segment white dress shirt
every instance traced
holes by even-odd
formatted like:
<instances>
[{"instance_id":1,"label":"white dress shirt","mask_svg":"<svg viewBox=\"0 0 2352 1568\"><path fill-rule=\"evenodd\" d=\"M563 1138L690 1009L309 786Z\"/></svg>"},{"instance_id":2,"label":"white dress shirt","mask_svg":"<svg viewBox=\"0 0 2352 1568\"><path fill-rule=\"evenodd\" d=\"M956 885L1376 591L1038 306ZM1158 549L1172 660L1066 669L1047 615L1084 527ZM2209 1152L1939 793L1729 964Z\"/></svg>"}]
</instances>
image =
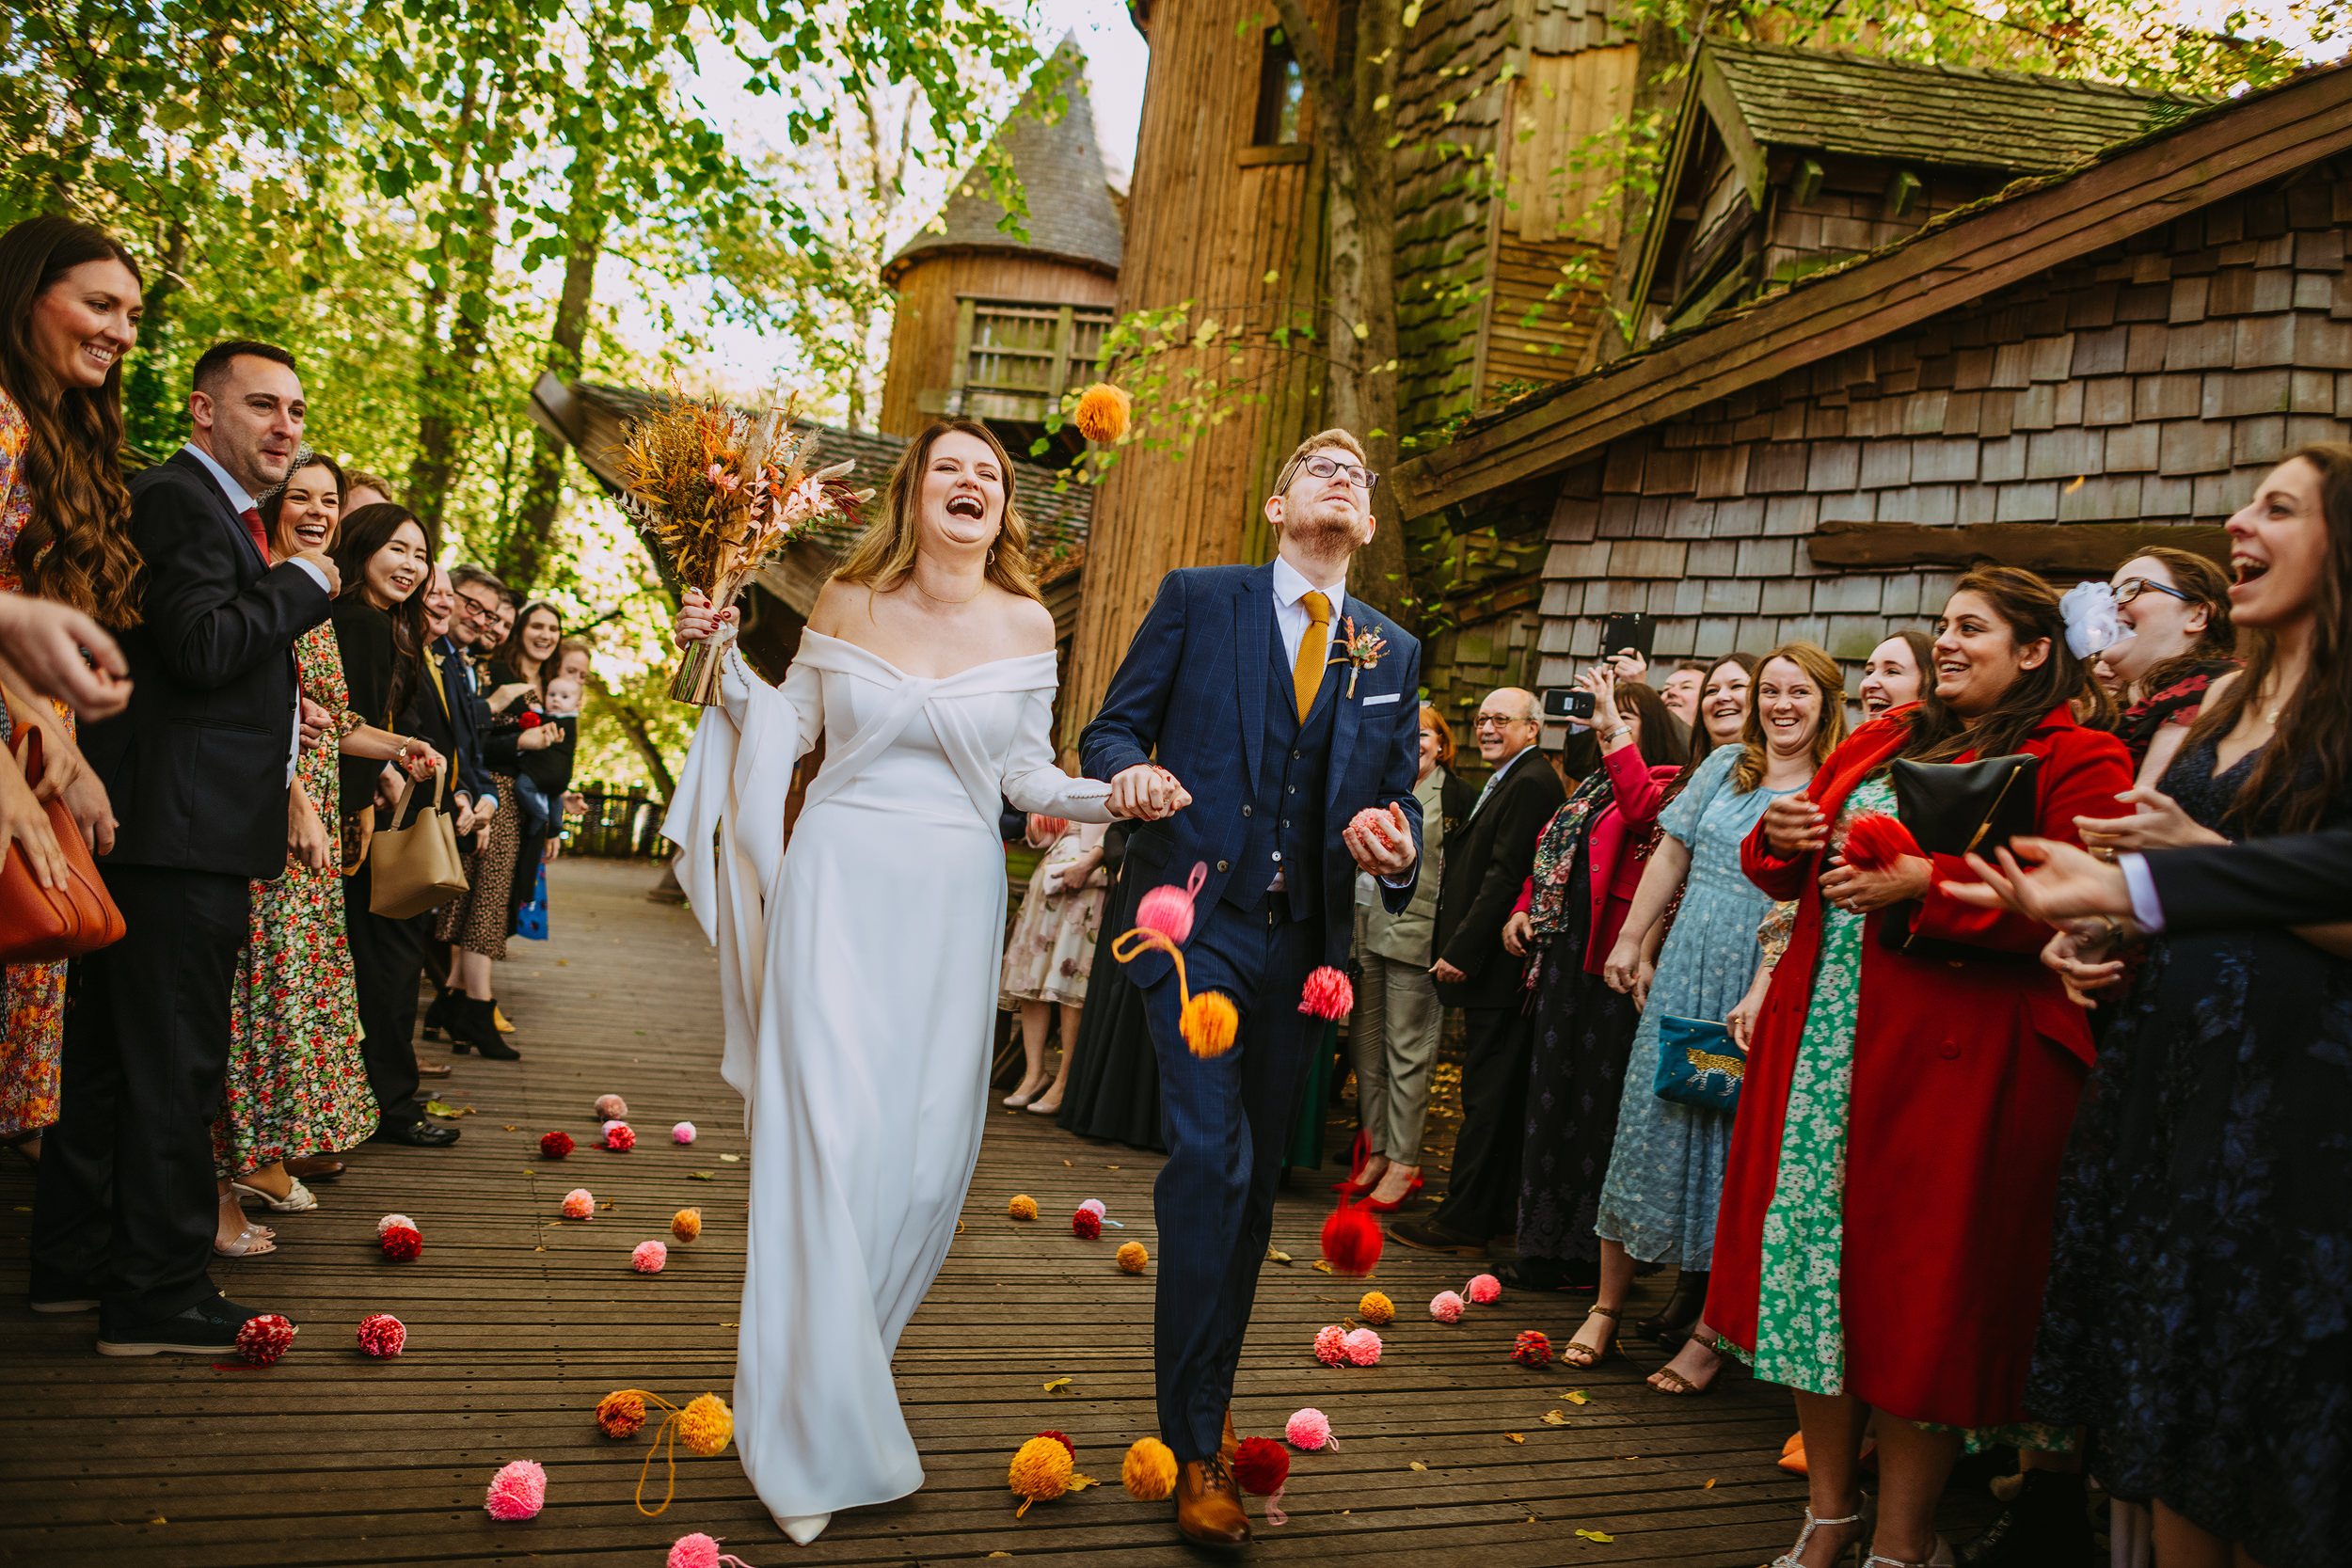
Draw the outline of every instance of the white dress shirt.
<instances>
[{"instance_id":1,"label":"white dress shirt","mask_svg":"<svg viewBox=\"0 0 2352 1568\"><path fill-rule=\"evenodd\" d=\"M258 502L206 451L191 442L183 447L202 465L219 486L233 511L239 514L258 509ZM292 745L287 765L286 783L292 784L299 755L301 737L300 692L297 689L297 701L294 710ZM291 562L310 576L324 593L329 591L327 579L320 570L310 562L296 560Z\"/></svg>"},{"instance_id":2,"label":"white dress shirt","mask_svg":"<svg viewBox=\"0 0 2352 1568\"><path fill-rule=\"evenodd\" d=\"M1339 635L1345 599L1344 578L1328 584L1312 583L1285 558L1278 556L1273 566L1272 582L1277 627L1282 639L1286 664L1295 670L1300 645L1312 623L1303 598L1309 592L1323 592L1330 604L1330 619L1327 628L1327 638Z\"/></svg>"},{"instance_id":3,"label":"white dress shirt","mask_svg":"<svg viewBox=\"0 0 2352 1568\"><path fill-rule=\"evenodd\" d=\"M1489 775L1474 802L1470 816L1474 816L1511 769L1524 757L1537 751L1537 746L1530 745L1503 761Z\"/></svg>"},{"instance_id":4,"label":"white dress shirt","mask_svg":"<svg viewBox=\"0 0 2352 1568\"><path fill-rule=\"evenodd\" d=\"M2137 852L2124 852L2117 856L2117 863L2124 878L2135 922L2143 931L2153 933L2164 931L2166 923L2153 876L2143 856Z\"/></svg>"}]
</instances>

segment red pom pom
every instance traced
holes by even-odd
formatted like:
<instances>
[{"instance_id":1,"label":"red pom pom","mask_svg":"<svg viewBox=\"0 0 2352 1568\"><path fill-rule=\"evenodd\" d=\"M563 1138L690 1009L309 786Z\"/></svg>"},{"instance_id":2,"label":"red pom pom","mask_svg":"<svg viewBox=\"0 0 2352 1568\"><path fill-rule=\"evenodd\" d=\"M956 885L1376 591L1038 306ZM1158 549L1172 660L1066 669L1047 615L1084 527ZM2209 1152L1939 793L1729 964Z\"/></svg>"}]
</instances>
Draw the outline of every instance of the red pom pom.
<instances>
[{"instance_id":1,"label":"red pom pom","mask_svg":"<svg viewBox=\"0 0 2352 1568\"><path fill-rule=\"evenodd\" d=\"M607 1127L602 1147L613 1151L628 1151L633 1148L636 1139L633 1130L625 1123L615 1122Z\"/></svg>"},{"instance_id":2,"label":"red pom pom","mask_svg":"<svg viewBox=\"0 0 2352 1568\"><path fill-rule=\"evenodd\" d=\"M1098 1240L1102 1232L1102 1218L1091 1209L1082 1208L1073 1212L1072 1223L1073 1233L1079 1239L1090 1242Z\"/></svg>"},{"instance_id":3,"label":"red pom pom","mask_svg":"<svg viewBox=\"0 0 2352 1568\"><path fill-rule=\"evenodd\" d=\"M526 710L518 716L517 722L519 727L525 730L537 727L543 722L542 716L536 712Z\"/></svg>"},{"instance_id":4,"label":"red pom pom","mask_svg":"<svg viewBox=\"0 0 2352 1568\"><path fill-rule=\"evenodd\" d=\"M247 1320L240 1326L235 1342L243 1359L253 1366L263 1367L275 1365L291 1347L297 1330L287 1318L278 1314L262 1314Z\"/></svg>"},{"instance_id":5,"label":"red pom pom","mask_svg":"<svg viewBox=\"0 0 2352 1568\"><path fill-rule=\"evenodd\" d=\"M1532 1329L1520 1332L1510 1358L1523 1365L1534 1367L1546 1365L1551 1360L1552 1354L1549 1338L1543 1332Z\"/></svg>"},{"instance_id":6,"label":"red pom pom","mask_svg":"<svg viewBox=\"0 0 2352 1568\"><path fill-rule=\"evenodd\" d=\"M568 1155L576 1147L574 1140L568 1133L559 1130L546 1132L538 1142L544 1159L560 1160Z\"/></svg>"},{"instance_id":7,"label":"red pom pom","mask_svg":"<svg viewBox=\"0 0 2352 1568\"><path fill-rule=\"evenodd\" d=\"M1321 966L1310 974L1303 990L1299 1011L1327 1021L1336 1021L1347 1016L1352 1009L1354 998L1351 985L1344 972L1330 966Z\"/></svg>"},{"instance_id":8,"label":"red pom pom","mask_svg":"<svg viewBox=\"0 0 2352 1568\"><path fill-rule=\"evenodd\" d=\"M1280 1443L1263 1436L1254 1436L1242 1440L1232 1462L1234 1478L1251 1495L1269 1496L1280 1490L1287 1479L1290 1466L1290 1454Z\"/></svg>"},{"instance_id":9,"label":"red pom pom","mask_svg":"<svg viewBox=\"0 0 2352 1568\"><path fill-rule=\"evenodd\" d=\"M380 1238L380 1246L385 1257L392 1260L405 1262L414 1260L421 1254L421 1235L414 1227L395 1225L386 1228Z\"/></svg>"},{"instance_id":10,"label":"red pom pom","mask_svg":"<svg viewBox=\"0 0 2352 1568\"><path fill-rule=\"evenodd\" d=\"M1343 1201L1327 1220L1320 1235L1323 1256L1337 1273L1354 1275L1368 1275L1378 1262L1385 1242L1378 1222L1369 1213Z\"/></svg>"},{"instance_id":11,"label":"red pom pom","mask_svg":"<svg viewBox=\"0 0 2352 1568\"><path fill-rule=\"evenodd\" d=\"M1075 1457L1074 1442L1064 1433L1057 1430L1047 1430L1035 1434L1039 1437L1050 1438L1059 1442L1068 1449L1073 1461Z\"/></svg>"},{"instance_id":12,"label":"red pom pom","mask_svg":"<svg viewBox=\"0 0 2352 1568\"><path fill-rule=\"evenodd\" d=\"M401 1321L389 1314L378 1313L365 1318L358 1327L358 1341L360 1349L371 1357L386 1358L399 1355L405 1348L405 1329Z\"/></svg>"},{"instance_id":13,"label":"red pom pom","mask_svg":"<svg viewBox=\"0 0 2352 1568\"><path fill-rule=\"evenodd\" d=\"M1898 818L1882 813L1867 813L1857 816L1849 826L1841 850L1848 864L1861 870L1881 870L1906 856L1920 856L1923 852L1909 830Z\"/></svg>"}]
</instances>

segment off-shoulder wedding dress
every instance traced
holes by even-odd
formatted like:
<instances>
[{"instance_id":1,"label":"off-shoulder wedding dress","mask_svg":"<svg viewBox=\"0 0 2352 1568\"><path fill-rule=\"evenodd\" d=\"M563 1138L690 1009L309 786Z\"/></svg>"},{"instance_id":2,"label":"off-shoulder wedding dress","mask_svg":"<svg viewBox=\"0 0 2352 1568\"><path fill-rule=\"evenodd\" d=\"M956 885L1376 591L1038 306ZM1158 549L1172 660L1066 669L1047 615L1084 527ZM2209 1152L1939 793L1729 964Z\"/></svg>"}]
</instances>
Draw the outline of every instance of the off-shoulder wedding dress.
<instances>
[{"instance_id":1,"label":"off-shoulder wedding dress","mask_svg":"<svg viewBox=\"0 0 2352 1568\"><path fill-rule=\"evenodd\" d=\"M1057 669L1051 652L989 662L942 679L914 677L854 644L807 629L781 689L765 685L730 648L722 670L723 706L705 710L662 832L680 847L676 874L720 958L725 1024L723 1078L745 1097L751 1149L749 1242L734 1395L736 1445L759 1497L796 1541L812 1540L834 1511L899 1497L920 1487L923 1474L889 1368L898 1338L944 1262L982 1139L1008 890L998 823L1002 796L1021 809L1091 822L1108 821L1105 784L1068 778L1054 764L1048 733ZM793 768L823 734L828 748L786 849L785 811Z\"/></svg>"}]
</instances>

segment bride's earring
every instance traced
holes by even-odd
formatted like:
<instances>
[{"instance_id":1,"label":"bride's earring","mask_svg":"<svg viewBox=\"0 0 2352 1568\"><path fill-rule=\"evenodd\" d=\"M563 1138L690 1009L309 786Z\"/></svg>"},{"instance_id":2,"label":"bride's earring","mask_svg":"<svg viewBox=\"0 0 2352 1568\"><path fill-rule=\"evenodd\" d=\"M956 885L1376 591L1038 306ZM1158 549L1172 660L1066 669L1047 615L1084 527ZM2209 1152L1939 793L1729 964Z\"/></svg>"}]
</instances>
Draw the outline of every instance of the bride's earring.
<instances>
[{"instance_id":1,"label":"bride's earring","mask_svg":"<svg viewBox=\"0 0 2352 1568\"><path fill-rule=\"evenodd\" d=\"M987 552L984 566L993 566L996 552L993 546Z\"/></svg>"}]
</instances>

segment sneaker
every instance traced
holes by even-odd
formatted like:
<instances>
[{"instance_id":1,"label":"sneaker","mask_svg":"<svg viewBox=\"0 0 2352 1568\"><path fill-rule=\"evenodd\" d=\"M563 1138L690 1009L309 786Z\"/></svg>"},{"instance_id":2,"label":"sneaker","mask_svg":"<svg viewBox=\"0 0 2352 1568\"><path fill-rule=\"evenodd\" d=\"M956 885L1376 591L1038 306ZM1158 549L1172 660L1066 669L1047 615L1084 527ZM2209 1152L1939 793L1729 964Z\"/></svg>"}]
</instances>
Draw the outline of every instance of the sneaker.
<instances>
[{"instance_id":1,"label":"sneaker","mask_svg":"<svg viewBox=\"0 0 2352 1568\"><path fill-rule=\"evenodd\" d=\"M46 1269L36 1263L32 1268L28 1292L30 1308L35 1312L59 1314L94 1310L100 1304L99 1296L87 1281Z\"/></svg>"},{"instance_id":2,"label":"sneaker","mask_svg":"<svg viewBox=\"0 0 2352 1568\"><path fill-rule=\"evenodd\" d=\"M236 1354L236 1337L245 1322L262 1313L216 1295L175 1314L163 1317L150 1317L128 1311L103 1311L97 1348L101 1354L118 1356L179 1354L220 1356Z\"/></svg>"}]
</instances>

